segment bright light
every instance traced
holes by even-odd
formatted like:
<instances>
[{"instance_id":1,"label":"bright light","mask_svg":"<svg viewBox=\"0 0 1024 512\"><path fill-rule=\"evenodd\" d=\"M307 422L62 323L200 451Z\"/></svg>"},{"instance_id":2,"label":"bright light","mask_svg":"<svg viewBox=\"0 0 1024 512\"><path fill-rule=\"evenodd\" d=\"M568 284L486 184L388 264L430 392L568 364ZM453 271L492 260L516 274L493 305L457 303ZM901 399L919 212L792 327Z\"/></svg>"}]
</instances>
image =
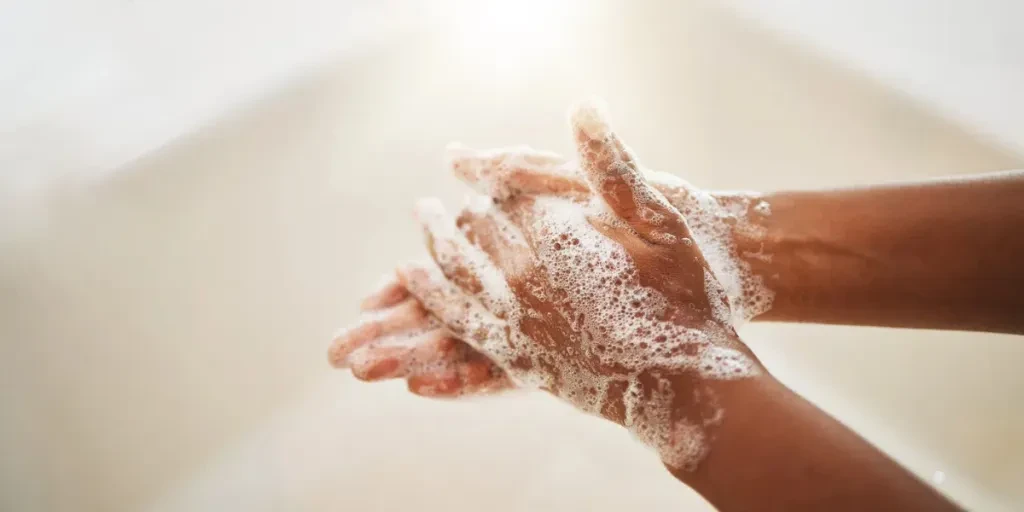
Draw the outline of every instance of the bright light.
<instances>
[{"instance_id":1,"label":"bright light","mask_svg":"<svg viewBox=\"0 0 1024 512\"><path fill-rule=\"evenodd\" d=\"M492 71L501 77L542 66L550 55L561 50L573 34L573 7L580 8L579 4L571 0L486 0L464 4L453 21L453 43L458 46L457 52L469 60L474 70Z\"/></svg>"}]
</instances>

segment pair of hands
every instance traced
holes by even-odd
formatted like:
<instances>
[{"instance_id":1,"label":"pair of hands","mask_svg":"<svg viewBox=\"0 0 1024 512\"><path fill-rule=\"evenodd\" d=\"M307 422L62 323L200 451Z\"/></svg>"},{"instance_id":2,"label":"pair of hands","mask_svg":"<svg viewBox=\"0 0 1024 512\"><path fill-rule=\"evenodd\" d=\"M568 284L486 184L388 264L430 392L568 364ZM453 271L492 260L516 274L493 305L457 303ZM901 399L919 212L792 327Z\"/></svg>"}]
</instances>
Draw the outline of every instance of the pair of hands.
<instances>
[{"instance_id":1,"label":"pair of hands","mask_svg":"<svg viewBox=\"0 0 1024 512\"><path fill-rule=\"evenodd\" d=\"M682 469L700 461L708 432L721 417L710 381L747 377L763 371L754 356L738 338L733 327L770 307L771 298L760 278L751 274L744 260L755 257L758 219L769 214L765 204L749 194L708 194L670 175L645 171L607 123L599 107L587 102L574 109L571 122L579 158L578 165L554 154L521 148L482 152L459 147L449 149L454 174L482 194L453 218L436 199L418 203L417 216L424 228L433 263L409 265L363 302L364 318L334 339L329 360L364 380L405 378L411 391L423 396L448 397L494 392L514 387L543 388L583 410L622 424L657 451L669 466Z\"/></svg>"}]
</instances>

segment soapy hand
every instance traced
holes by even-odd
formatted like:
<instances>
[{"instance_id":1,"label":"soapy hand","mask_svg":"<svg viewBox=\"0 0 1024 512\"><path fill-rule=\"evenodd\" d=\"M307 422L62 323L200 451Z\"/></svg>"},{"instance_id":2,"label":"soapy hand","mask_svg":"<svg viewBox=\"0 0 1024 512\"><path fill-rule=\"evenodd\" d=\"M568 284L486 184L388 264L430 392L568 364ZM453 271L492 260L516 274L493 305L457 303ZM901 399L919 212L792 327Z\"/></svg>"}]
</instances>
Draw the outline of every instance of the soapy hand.
<instances>
[{"instance_id":1,"label":"soapy hand","mask_svg":"<svg viewBox=\"0 0 1024 512\"><path fill-rule=\"evenodd\" d=\"M763 247L774 247L785 261L786 225L767 220L772 205L752 194L705 194L674 178L643 171L594 106L585 104L573 114L573 129L581 159L578 167L550 154L523 149L483 152L453 147L452 164L457 175L484 194L453 219L437 201L422 201L417 208L434 262L406 267L363 303L364 318L337 338L329 351L332 362L367 380L404 376L415 393L437 397L493 391L515 386L545 389L580 409L622 424L657 452L674 475L721 510L960 510L835 420L773 379L736 335L733 327L768 308L773 297L756 271L780 283ZM781 218L793 218L793 197L771 196ZM780 302L786 307L791 299L784 287Z\"/></svg>"},{"instance_id":2,"label":"soapy hand","mask_svg":"<svg viewBox=\"0 0 1024 512\"><path fill-rule=\"evenodd\" d=\"M524 174L507 166L495 173L477 172L464 165L475 156L467 151L453 159L457 175L496 198L465 210L456 221L435 201L423 202L417 207L436 266L413 266L400 270L401 283L454 335L474 346L522 385L546 389L583 410L599 414L625 426L658 451L669 466L681 468L696 464L703 452L707 429L720 418L708 380L741 378L761 371L758 362L735 336L733 311L726 290L715 276L680 212L646 181L634 157L609 128L596 107L584 104L572 116L585 183L555 172L539 182L543 190L525 190ZM411 311L390 316L410 326L417 315L430 319L417 303L407 300L399 305ZM476 383L503 379L505 375L488 370L475 379L461 371L458 382ZM385 373L393 370L394 362L384 365ZM364 332L383 329L360 327ZM395 286L395 296L405 293Z\"/></svg>"},{"instance_id":3,"label":"soapy hand","mask_svg":"<svg viewBox=\"0 0 1024 512\"><path fill-rule=\"evenodd\" d=\"M337 337L332 345L331 358L335 366L351 368L355 376L363 380L406 379L410 390L418 395L448 398L508 389L514 386L503 370L474 348L434 323L411 303L393 307L404 301L416 302L397 278L393 277L362 303L366 318ZM692 236L703 252L715 254L708 262L729 298L734 324L737 325L769 309L772 297L761 277L751 272L748 262L751 258L766 258L761 249L762 221L769 213L767 205L754 193L712 193L698 189L674 175L642 169L644 179L686 217ZM449 149L449 160L456 175L484 194L506 199L514 195L556 195L586 202L593 194L578 164L553 153L521 147L482 151L452 145ZM462 212L459 222L464 225L477 215L467 209ZM396 337L404 340L400 347L394 346ZM410 311L417 311L417 317L409 319Z\"/></svg>"},{"instance_id":4,"label":"soapy hand","mask_svg":"<svg viewBox=\"0 0 1024 512\"><path fill-rule=\"evenodd\" d=\"M349 368L358 379L369 381L399 378L407 380L409 390L417 395L444 398L501 391L512 387L512 383L504 371L486 356L449 333L418 299L411 296L406 288L394 277L390 277L360 305L364 314L356 324L345 329L336 337L329 351L329 358L334 367Z\"/></svg>"},{"instance_id":5,"label":"soapy hand","mask_svg":"<svg viewBox=\"0 0 1024 512\"><path fill-rule=\"evenodd\" d=\"M734 324L740 325L770 309L774 297L763 277L752 271L750 261L771 259L762 249L766 232L763 223L770 214L770 205L755 192L711 192L699 189L673 174L644 169L634 162L645 181L656 190L685 218L692 237L704 253L713 255L708 261L716 277L724 287L729 298ZM585 201L594 193L579 164L552 153L521 147L482 151L451 145L448 151L454 173L481 193L501 200L512 195L557 195Z\"/></svg>"}]
</instances>

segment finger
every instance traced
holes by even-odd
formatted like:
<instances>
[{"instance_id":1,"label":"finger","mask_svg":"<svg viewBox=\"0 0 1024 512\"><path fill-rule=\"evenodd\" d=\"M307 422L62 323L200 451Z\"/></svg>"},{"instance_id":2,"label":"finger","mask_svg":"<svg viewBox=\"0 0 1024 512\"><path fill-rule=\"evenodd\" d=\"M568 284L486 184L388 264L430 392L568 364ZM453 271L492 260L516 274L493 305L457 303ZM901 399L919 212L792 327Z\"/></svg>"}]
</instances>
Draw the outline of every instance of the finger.
<instances>
[{"instance_id":1,"label":"finger","mask_svg":"<svg viewBox=\"0 0 1024 512\"><path fill-rule=\"evenodd\" d=\"M393 306L408 298L409 294L407 290L399 283L397 278L393 273L385 276L381 283L374 292L369 295L362 301L360 306L361 310L366 311L381 309Z\"/></svg>"},{"instance_id":2,"label":"finger","mask_svg":"<svg viewBox=\"0 0 1024 512\"><path fill-rule=\"evenodd\" d=\"M471 350L457 368L466 394L479 394L499 392L516 387L508 375L508 374L495 363L482 354Z\"/></svg>"},{"instance_id":3,"label":"finger","mask_svg":"<svg viewBox=\"0 0 1024 512\"><path fill-rule=\"evenodd\" d=\"M408 290L421 302L423 307L440 320L450 332L475 348L490 353L487 349L492 349L503 344L505 328L504 322L489 311L474 298L446 279L435 265L411 264L399 269L399 279Z\"/></svg>"},{"instance_id":4,"label":"finger","mask_svg":"<svg viewBox=\"0 0 1024 512\"><path fill-rule=\"evenodd\" d=\"M514 384L505 372L491 360L465 343L454 338L442 330L436 330L395 345L367 345L349 355L349 366L356 378L366 381L375 381L397 378L409 378L420 386L439 381L449 383L426 390L420 394L430 393L434 396L451 396L469 394L490 394L513 388ZM458 385L451 385L451 377L458 375Z\"/></svg>"},{"instance_id":5,"label":"finger","mask_svg":"<svg viewBox=\"0 0 1024 512\"><path fill-rule=\"evenodd\" d=\"M445 380L445 376L458 375L459 383L457 387L442 385L436 393L451 395L494 393L514 387L512 381L504 371L488 358L468 345L456 339L439 329L395 345L367 345L349 355L349 366L356 378L366 381L375 381L397 378L413 378L421 383L433 380ZM446 389L450 390L446 393L440 393Z\"/></svg>"},{"instance_id":6,"label":"finger","mask_svg":"<svg viewBox=\"0 0 1024 512\"><path fill-rule=\"evenodd\" d=\"M685 180L672 174L663 172L644 169L642 172L644 179L655 189L662 194L669 203L678 211L685 214L684 210L691 209L696 205L696 193L698 190L691 185Z\"/></svg>"},{"instance_id":7,"label":"finger","mask_svg":"<svg viewBox=\"0 0 1024 512\"><path fill-rule=\"evenodd\" d=\"M761 219L770 214L770 206L755 193L745 192L713 193L694 187L684 180L671 174L654 171L645 171L645 177L682 215L695 241L703 254L711 256L706 258L707 263L724 289L734 315L743 320L750 318L769 304L771 297L757 292L763 288L756 284L752 275L742 267L734 240L737 234L751 231L755 238L761 227L744 219Z\"/></svg>"},{"instance_id":8,"label":"finger","mask_svg":"<svg viewBox=\"0 0 1024 512\"><path fill-rule=\"evenodd\" d=\"M525 147L490 150L474 150L461 145L450 145L446 151L449 164L454 174L477 191L487 196L502 200L517 194L585 195L589 193L589 186L578 174L569 161L554 153L538 151Z\"/></svg>"},{"instance_id":9,"label":"finger","mask_svg":"<svg viewBox=\"0 0 1024 512\"><path fill-rule=\"evenodd\" d=\"M455 221L447 212L439 200L432 198L417 201L414 213L424 229L430 254L446 277L467 293L475 296L483 291L483 285L469 260L472 249L469 244L457 230Z\"/></svg>"},{"instance_id":10,"label":"finger","mask_svg":"<svg viewBox=\"0 0 1024 512\"><path fill-rule=\"evenodd\" d=\"M511 233L514 238L515 247L520 255L520 260L515 268L524 268L529 269L538 250L538 244L550 237L551 223L546 222L557 216L550 210L554 206L568 206L574 208L574 204L569 201L564 201L560 198L548 198L531 195L518 195L494 205L494 212L489 215L502 234ZM482 224L480 233L485 233L486 224ZM502 229L502 223L508 221L509 227ZM509 276L520 275L507 270Z\"/></svg>"},{"instance_id":11,"label":"finger","mask_svg":"<svg viewBox=\"0 0 1024 512\"><path fill-rule=\"evenodd\" d=\"M422 396L433 398L452 398L472 394L491 394L514 388L514 384L503 371L491 362L484 360L463 361L456 367L436 372L411 376L407 380L408 389L413 393Z\"/></svg>"},{"instance_id":12,"label":"finger","mask_svg":"<svg viewBox=\"0 0 1024 512\"><path fill-rule=\"evenodd\" d=\"M400 378L416 374L427 373L445 368L454 368L465 355L457 349L461 346L469 349L442 329L435 330L404 340L397 344L371 345L365 346L353 352L349 357L349 367L358 379L370 381L391 378Z\"/></svg>"},{"instance_id":13,"label":"finger","mask_svg":"<svg viewBox=\"0 0 1024 512\"><path fill-rule=\"evenodd\" d=\"M443 372L421 375L412 376L407 381L407 385L410 392L420 396L436 398L451 398L461 395L463 391L463 386L457 370L452 369Z\"/></svg>"},{"instance_id":14,"label":"finger","mask_svg":"<svg viewBox=\"0 0 1024 512\"><path fill-rule=\"evenodd\" d=\"M470 243L477 247L487 256L491 263L507 277L513 277L523 274L530 266L532 254L521 230L504 211L487 198L481 196L482 200L476 200L462 210L456 220L456 225Z\"/></svg>"},{"instance_id":15,"label":"finger","mask_svg":"<svg viewBox=\"0 0 1024 512\"><path fill-rule=\"evenodd\" d=\"M430 254L446 278L471 296L480 300L485 307L501 318L507 312L507 304L511 295L503 278L486 255L476 246L470 243L457 227L455 219L448 214L438 199L426 199L418 202L416 206L416 214L424 229Z\"/></svg>"},{"instance_id":16,"label":"finger","mask_svg":"<svg viewBox=\"0 0 1024 512\"><path fill-rule=\"evenodd\" d=\"M617 217L624 221L644 239L651 244L673 244L688 236L685 222L675 209L652 187L645 181L634 156L611 129L600 106L596 101L590 100L577 105L571 115L571 121L583 172L592 189L599 195Z\"/></svg>"},{"instance_id":17,"label":"finger","mask_svg":"<svg viewBox=\"0 0 1024 512\"><path fill-rule=\"evenodd\" d=\"M347 356L356 349L382 337L402 332L419 329L428 329L431 325L431 321L425 309L415 300L410 298L398 305L387 309L364 313L356 324L345 329L336 336L329 347L328 356L330 363L336 367L344 367Z\"/></svg>"},{"instance_id":18,"label":"finger","mask_svg":"<svg viewBox=\"0 0 1024 512\"><path fill-rule=\"evenodd\" d=\"M669 203L682 215L690 231L694 235L702 250L721 253L728 252L725 248L731 238L730 230L735 226L735 218L751 214L752 206L755 202L751 200L752 194L743 192L721 193L714 194L697 188L681 178L671 174L657 171L644 171L645 179L666 198Z\"/></svg>"}]
</instances>

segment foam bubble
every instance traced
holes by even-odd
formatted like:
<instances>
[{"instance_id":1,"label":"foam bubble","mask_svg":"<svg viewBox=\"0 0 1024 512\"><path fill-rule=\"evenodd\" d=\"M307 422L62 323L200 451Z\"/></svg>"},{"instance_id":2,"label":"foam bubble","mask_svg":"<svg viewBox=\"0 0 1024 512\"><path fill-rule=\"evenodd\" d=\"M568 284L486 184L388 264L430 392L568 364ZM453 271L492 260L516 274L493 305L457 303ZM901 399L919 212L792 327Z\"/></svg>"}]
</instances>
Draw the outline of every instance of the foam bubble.
<instances>
[{"instance_id":1,"label":"foam bubble","mask_svg":"<svg viewBox=\"0 0 1024 512\"><path fill-rule=\"evenodd\" d=\"M691 372L707 379L734 379L755 375L760 368L725 335L718 324L737 325L770 308L772 294L743 258L771 257L765 254L740 255L733 240L737 229L756 233L760 227L749 215L770 216L770 205L753 195L733 195L724 202L672 175L645 170L645 176L659 190L642 199L641 204L670 204L682 212L712 271L705 275L707 298L713 309L709 325L686 327L658 319L672 306L660 292L640 284L636 267L626 250L597 231L587 218L599 218L618 229L630 229L596 196L585 204L554 196L534 196L536 225L526 226L528 237L498 211L490 198L470 200L469 209L476 214L490 214L511 244L525 247L528 238L534 241L532 250L539 266L514 270L511 274L537 272L536 281L524 280L521 285L539 301L555 305L556 313L531 309L514 299L506 278L521 280L525 275L505 276L471 246L459 257L481 278L483 288L478 297L484 304L500 304L504 314L486 321L493 338L485 349L520 386L549 389L583 410L597 415L607 410L621 410L623 424L643 442L658 451L665 463L678 468L692 467L707 452L706 426L720 421L723 411L709 405L714 412L697 423L672 417L677 400L670 381L651 372ZM478 190L500 200L516 194L504 181L484 172L499 158L498 172L531 164L505 149L492 155L462 155L456 147L455 158L462 158L455 170L469 176ZM567 343L546 343L528 338L523 329L525 322L551 320L550 314L561 314L572 327L574 339ZM573 122L578 129L597 139L607 135L599 109L577 109ZM650 223L664 221L656 210L644 207L639 212ZM578 166L558 166L561 171L578 173ZM666 241L679 241L674 233L663 233ZM481 324L481 319L468 319L466 326ZM456 238L462 233L446 233Z\"/></svg>"},{"instance_id":2,"label":"foam bubble","mask_svg":"<svg viewBox=\"0 0 1024 512\"><path fill-rule=\"evenodd\" d=\"M596 216L627 230L597 197L584 206L563 198L542 195L533 201L538 224L530 227L540 273L550 289L529 289L538 297L552 304L573 325L575 339L556 348L528 339L521 328L524 321L544 318L545 313L517 305L510 308L507 319L512 350L506 354L529 361L527 365L519 364L511 371L523 385L551 389L583 410L596 414L611 406L623 408L625 426L641 440L658 451L667 464L682 468L694 464L706 450L702 426L671 418L675 396L669 381L660 377L654 389L641 382L642 375L665 372L692 372L711 379L735 379L757 374L758 368L747 355L734 348L715 325L686 327L660 319L672 304L658 291L642 285L632 258L622 246L603 236L587 219ZM712 304L720 304L714 314L719 322L729 321L729 310L719 294L725 293L708 273L707 286ZM621 397L611 396L610 390L625 384L626 391Z\"/></svg>"},{"instance_id":3,"label":"foam bubble","mask_svg":"<svg viewBox=\"0 0 1024 512\"><path fill-rule=\"evenodd\" d=\"M747 260L752 259L768 260L770 255L762 252L740 254L734 240L738 232L756 238L764 235L764 228L750 218L750 212L767 217L771 214L770 205L755 193L730 193L727 201L720 200L708 192L693 187L677 176L657 171L645 170L645 178L657 187L684 216L692 234L719 282L724 287L732 312L732 323L737 327L770 309L774 294L765 283L763 277L755 274Z\"/></svg>"}]
</instances>

